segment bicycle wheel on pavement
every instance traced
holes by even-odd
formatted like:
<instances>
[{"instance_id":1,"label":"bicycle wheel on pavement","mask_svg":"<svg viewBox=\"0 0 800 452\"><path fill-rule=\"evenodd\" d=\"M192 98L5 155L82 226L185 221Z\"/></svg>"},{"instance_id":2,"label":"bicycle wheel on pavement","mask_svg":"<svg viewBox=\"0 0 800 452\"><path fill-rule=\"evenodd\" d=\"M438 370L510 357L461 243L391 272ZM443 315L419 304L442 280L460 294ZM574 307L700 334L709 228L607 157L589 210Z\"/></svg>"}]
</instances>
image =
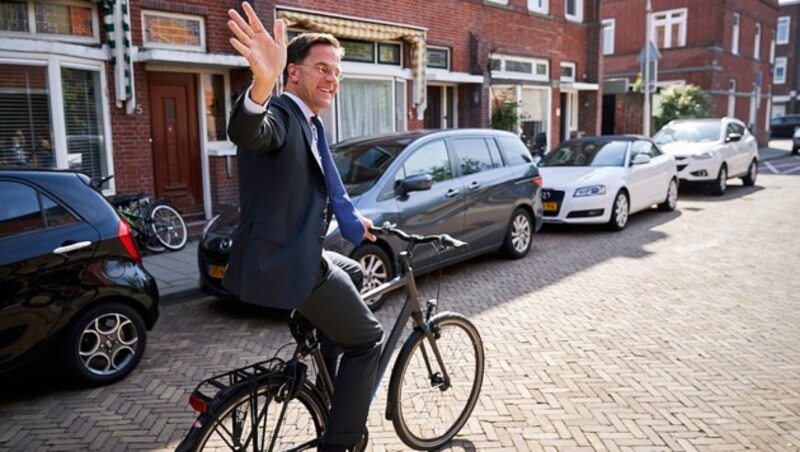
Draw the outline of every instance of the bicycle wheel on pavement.
<instances>
[{"instance_id":1,"label":"bicycle wheel on pavement","mask_svg":"<svg viewBox=\"0 0 800 452\"><path fill-rule=\"evenodd\" d=\"M444 364L444 370L440 366L430 342L422 331L416 330L405 343L393 369L389 390L389 404L393 408L392 421L397 434L407 446L420 450L428 450L440 448L454 437L464 425L472 412L479 396L484 372L484 348L476 327L466 318L456 313L442 313L430 320L435 343Z\"/></svg>"},{"instance_id":2,"label":"bicycle wheel on pavement","mask_svg":"<svg viewBox=\"0 0 800 452\"><path fill-rule=\"evenodd\" d=\"M287 402L277 397L283 383L273 380L269 383L261 382L254 394L246 384L209 409L215 414L207 413L200 415L188 435L178 447L177 451L260 451L311 450L316 448L323 433L327 411L319 401L314 392L306 384L296 396Z\"/></svg>"},{"instance_id":3,"label":"bicycle wheel on pavement","mask_svg":"<svg viewBox=\"0 0 800 452\"><path fill-rule=\"evenodd\" d=\"M158 242L168 249L175 251L182 249L186 245L188 238L188 232L184 221L180 214L171 206L164 204L158 204L153 206L149 213L149 217L153 233Z\"/></svg>"}]
</instances>

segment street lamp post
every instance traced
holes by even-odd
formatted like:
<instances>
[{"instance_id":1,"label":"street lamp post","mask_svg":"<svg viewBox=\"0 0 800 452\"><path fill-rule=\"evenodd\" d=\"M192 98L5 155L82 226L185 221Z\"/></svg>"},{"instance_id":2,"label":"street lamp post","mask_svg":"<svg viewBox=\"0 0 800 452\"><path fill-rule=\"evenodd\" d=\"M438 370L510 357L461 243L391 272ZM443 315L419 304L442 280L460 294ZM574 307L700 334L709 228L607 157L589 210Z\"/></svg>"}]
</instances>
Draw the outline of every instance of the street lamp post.
<instances>
[{"instance_id":1,"label":"street lamp post","mask_svg":"<svg viewBox=\"0 0 800 452\"><path fill-rule=\"evenodd\" d=\"M643 134L648 137L651 135L650 130L651 123L650 86L650 62L651 58L650 51L650 32L651 0L646 0L646 15L645 46L644 77L644 97Z\"/></svg>"}]
</instances>

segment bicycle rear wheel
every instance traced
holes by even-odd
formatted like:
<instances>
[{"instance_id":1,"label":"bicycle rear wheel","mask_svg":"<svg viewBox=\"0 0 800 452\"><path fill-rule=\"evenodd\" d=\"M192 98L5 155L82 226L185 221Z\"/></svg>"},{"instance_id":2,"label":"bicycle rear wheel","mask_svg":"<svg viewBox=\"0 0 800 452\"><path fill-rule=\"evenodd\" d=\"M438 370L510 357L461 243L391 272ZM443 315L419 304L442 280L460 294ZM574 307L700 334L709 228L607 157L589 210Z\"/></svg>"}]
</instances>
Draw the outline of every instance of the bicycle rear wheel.
<instances>
[{"instance_id":1,"label":"bicycle rear wheel","mask_svg":"<svg viewBox=\"0 0 800 452\"><path fill-rule=\"evenodd\" d=\"M261 382L254 393L246 383L211 407L208 412L200 415L188 435L178 447L177 451L277 451L294 450L298 451L315 449L323 434L327 411L311 388L306 384L296 397L287 401L277 398L283 383L274 379L269 382Z\"/></svg>"},{"instance_id":2,"label":"bicycle rear wheel","mask_svg":"<svg viewBox=\"0 0 800 452\"><path fill-rule=\"evenodd\" d=\"M155 204L149 212L149 218L154 235L157 241L170 250L176 251L181 249L186 245L188 238L188 232L184 221L180 214L171 206L164 204Z\"/></svg>"},{"instance_id":3,"label":"bicycle rear wheel","mask_svg":"<svg viewBox=\"0 0 800 452\"><path fill-rule=\"evenodd\" d=\"M406 342L398 357L392 373L389 390L389 401L393 424L398 435L407 446L420 450L438 449L447 443L460 431L472 412L480 394L484 371L484 348L476 327L466 318L456 313L441 313L430 321L435 343L444 364L444 372L440 367L431 344L422 331L416 330Z\"/></svg>"}]
</instances>

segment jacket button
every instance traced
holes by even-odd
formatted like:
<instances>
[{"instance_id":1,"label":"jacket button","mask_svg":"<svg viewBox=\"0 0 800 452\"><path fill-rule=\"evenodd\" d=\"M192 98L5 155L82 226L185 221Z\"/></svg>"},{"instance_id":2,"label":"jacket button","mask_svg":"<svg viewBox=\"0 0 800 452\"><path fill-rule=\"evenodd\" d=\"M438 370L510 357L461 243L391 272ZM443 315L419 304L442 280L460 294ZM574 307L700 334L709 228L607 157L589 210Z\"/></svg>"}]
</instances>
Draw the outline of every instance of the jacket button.
<instances>
[{"instance_id":1,"label":"jacket button","mask_svg":"<svg viewBox=\"0 0 800 452\"><path fill-rule=\"evenodd\" d=\"M325 236L320 236L319 239L320 243L323 243L325 240Z\"/></svg>"}]
</instances>

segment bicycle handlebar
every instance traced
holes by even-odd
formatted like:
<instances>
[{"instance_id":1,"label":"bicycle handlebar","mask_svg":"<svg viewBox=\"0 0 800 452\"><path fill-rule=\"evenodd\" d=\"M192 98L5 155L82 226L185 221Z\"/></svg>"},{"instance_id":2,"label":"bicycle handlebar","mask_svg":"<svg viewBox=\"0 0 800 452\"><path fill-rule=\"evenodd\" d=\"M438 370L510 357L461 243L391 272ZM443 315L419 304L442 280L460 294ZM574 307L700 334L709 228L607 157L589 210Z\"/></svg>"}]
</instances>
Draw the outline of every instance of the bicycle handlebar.
<instances>
[{"instance_id":1,"label":"bicycle handlebar","mask_svg":"<svg viewBox=\"0 0 800 452\"><path fill-rule=\"evenodd\" d=\"M381 227L372 227L368 230L374 234L391 234L396 236L402 240L413 244L430 243L438 243L444 248L470 248L468 243L454 238L447 234L442 234L425 236L413 234L408 234L386 221Z\"/></svg>"}]
</instances>

